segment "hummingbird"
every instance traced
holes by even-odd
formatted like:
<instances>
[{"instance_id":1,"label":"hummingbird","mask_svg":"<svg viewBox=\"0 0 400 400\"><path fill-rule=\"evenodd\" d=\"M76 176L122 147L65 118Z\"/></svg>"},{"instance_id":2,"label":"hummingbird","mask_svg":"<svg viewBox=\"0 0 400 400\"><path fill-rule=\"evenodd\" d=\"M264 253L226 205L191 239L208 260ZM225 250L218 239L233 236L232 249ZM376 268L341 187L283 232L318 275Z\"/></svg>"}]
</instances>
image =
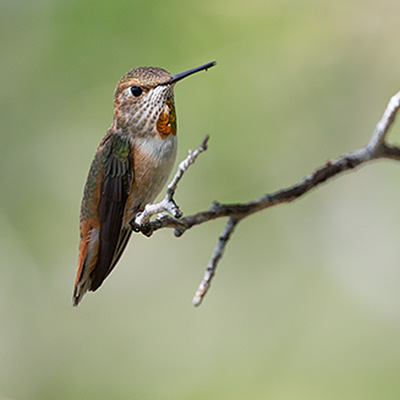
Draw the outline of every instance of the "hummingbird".
<instances>
[{"instance_id":1,"label":"hummingbird","mask_svg":"<svg viewBox=\"0 0 400 400\"><path fill-rule=\"evenodd\" d=\"M96 291L117 264L129 240L132 230L129 224L139 212L143 211L145 205L154 201L167 181L175 161L177 148L177 124L174 100L174 87L177 82L195 73L213 67L217 62L211 62L178 74L172 75L163 68L153 67L139 67L131 70L122 77L116 88L114 96L114 120L99 145L90 167L81 204L80 219L80 240L77 273L73 296L73 305L77 306L87 291Z\"/></svg>"}]
</instances>

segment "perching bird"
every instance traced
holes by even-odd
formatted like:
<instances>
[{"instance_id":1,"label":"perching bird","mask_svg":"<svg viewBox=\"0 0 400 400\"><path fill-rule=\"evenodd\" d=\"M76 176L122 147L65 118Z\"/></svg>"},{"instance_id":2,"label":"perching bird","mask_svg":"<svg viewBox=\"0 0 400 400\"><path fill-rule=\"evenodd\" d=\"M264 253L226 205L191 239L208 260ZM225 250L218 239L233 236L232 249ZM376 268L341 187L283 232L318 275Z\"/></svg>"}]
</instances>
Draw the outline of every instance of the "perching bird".
<instances>
[{"instance_id":1,"label":"perching bird","mask_svg":"<svg viewBox=\"0 0 400 400\"><path fill-rule=\"evenodd\" d=\"M176 118L174 102L174 87L176 82L194 73L215 66L215 61L173 76L162 68L144 67L133 69L123 76L117 86L114 97L114 120L98 147L90 168L83 195L80 218L80 242L77 274L72 303L77 306L86 292L97 290L116 265L124 250L131 234L130 222L134 219L137 213L143 210L145 205L154 201L166 182L175 161L177 148L176 127Z\"/></svg>"}]
</instances>

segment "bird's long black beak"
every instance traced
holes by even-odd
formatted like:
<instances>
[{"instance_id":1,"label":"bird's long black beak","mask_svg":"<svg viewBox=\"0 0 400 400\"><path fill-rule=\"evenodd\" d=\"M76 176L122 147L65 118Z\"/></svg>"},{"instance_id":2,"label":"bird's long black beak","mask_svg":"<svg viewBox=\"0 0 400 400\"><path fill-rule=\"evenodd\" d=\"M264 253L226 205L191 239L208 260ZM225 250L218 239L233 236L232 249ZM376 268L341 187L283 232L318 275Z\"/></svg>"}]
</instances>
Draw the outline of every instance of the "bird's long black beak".
<instances>
[{"instance_id":1,"label":"bird's long black beak","mask_svg":"<svg viewBox=\"0 0 400 400\"><path fill-rule=\"evenodd\" d=\"M172 76L172 78L167 82L164 84L173 84L182 79L202 70L206 70L216 65L216 61L213 61L200 66L181 73Z\"/></svg>"}]
</instances>

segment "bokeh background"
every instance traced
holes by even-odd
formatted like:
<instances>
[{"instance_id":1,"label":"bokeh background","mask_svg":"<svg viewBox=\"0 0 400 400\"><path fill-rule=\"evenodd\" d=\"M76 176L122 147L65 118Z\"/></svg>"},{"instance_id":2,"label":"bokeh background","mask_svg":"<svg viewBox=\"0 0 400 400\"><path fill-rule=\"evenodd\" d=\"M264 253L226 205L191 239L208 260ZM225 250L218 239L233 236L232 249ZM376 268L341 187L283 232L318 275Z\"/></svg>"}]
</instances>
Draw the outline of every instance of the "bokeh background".
<instances>
[{"instance_id":1,"label":"bokeh background","mask_svg":"<svg viewBox=\"0 0 400 400\"><path fill-rule=\"evenodd\" d=\"M207 209L213 200L240 203L294 183L327 160L366 144L391 95L400 89L399 2L395 0L320 1L316 0L225 1L221 0L186 1L68 0L0 0L0 264L0 396L14 400L43 399L285 399L400 399L400 164L389 161L376 162L327 184L293 204L276 207L242 222L228 246L207 299L198 310L190 303L225 222L219 220L193 229L177 240L169 230L160 231L150 239L135 235L117 268L98 292L88 294L77 310L70 305L77 258L79 209L84 182L94 151L111 122L113 90L121 75L139 65L161 66L174 73L217 59L219 65L176 86L176 101L179 125L179 161L209 133L209 148L183 179L176 198L185 214ZM400 133L396 125L389 138L396 142Z\"/></svg>"}]
</instances>

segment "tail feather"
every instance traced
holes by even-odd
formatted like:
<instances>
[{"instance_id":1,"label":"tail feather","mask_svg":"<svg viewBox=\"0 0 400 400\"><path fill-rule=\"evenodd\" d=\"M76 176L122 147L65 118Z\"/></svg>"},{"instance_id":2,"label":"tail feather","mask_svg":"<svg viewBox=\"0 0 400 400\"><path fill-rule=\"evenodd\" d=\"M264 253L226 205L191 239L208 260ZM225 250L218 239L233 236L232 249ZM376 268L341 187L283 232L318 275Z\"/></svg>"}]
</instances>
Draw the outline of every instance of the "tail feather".
<instances>
[{"instance_id":1,"label":"tail feather","mask_svg":"<svg viewBox=\"0 0 400 400\"><path fill-rule=\"evenodd\" d=\"M91 282L90 276L96 265L98 256L99 246L99 235L97 229L91 229L86 239L84 236L81 241L78 264L78 269L73 296L73 305L76 307L79 303L87 291L90 290Z\"/></svg>"},{"instance_id":2,"label":"tail feather","mask_svg":"<svg viewBox=\"0 0 400 400\"><path fill-rule=\"evenodd\" d=\"M91 238L88 246L87 247L86 255L83 259L82 263L79 263L78 271L73 296L73 304L76 308L87 291L96 291L111 272L119 260L128 242L132 232L130 228L123 228L121 231L112 260L106 272L102 277L100 282L95 280L96 272L99 261L99 253L100 247L99 236L97 231L91 234Z\"/></svg>"}]
</instances>

